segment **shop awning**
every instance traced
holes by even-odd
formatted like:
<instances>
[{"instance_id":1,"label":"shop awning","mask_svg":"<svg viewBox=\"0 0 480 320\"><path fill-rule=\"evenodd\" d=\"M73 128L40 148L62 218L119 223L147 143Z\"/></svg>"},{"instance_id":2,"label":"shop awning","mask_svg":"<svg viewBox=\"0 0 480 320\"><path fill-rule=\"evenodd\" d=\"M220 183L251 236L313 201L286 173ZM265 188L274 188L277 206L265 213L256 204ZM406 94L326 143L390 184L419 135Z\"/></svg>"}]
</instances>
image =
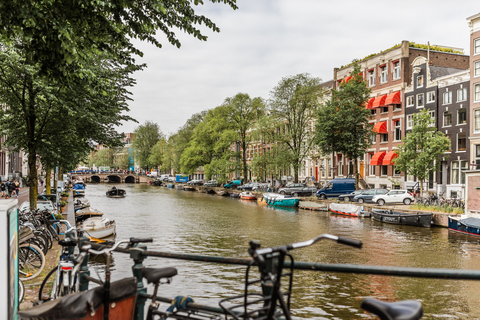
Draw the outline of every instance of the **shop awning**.
<instances>
[{"instance_id":1,"label":"shop awning","mask_svg":"<svg viewBox=\"0 0 480 320\"><path fill-rule=\"evenodd\" d=\"M386 152L387 151L383 151L375 153L370 162L370 165L381 165L383 164L383 160L385 156Z\"/></svg>"},{"instance_id":2,"label":"shop awning","mask_svg":"<svg viewBox=\"0 0 480 320\"><path fill-rule=\"evenodd\" d=\"M374 97L370 99L369 99L366 106L367 109L374 109L373 107L373 103L375 99Z\"/></svg>"},{"instance_id":3,"label":"shop awning","mask_svg":"<svg viewBox=\"0 0 480 320\"><path fill-rule=\"evenodd\" d=\"M347 83L353 78L350 76L346 76L348 77L345 77L343 81L346 83Z\"/></svg>"},{"instance_id":4,"label":"shop awning","mask_svg":"<svg viewBox=\"0 0 480 320\"><path fill-rule=\"evenodd\" d=\"M382 164L385 165L393 165L392 160L398 157L398 153L395 151L391 151L387 153L383 159Z\"/></svg>"},{"instance_id":5,"label":"shop awning","mask_svg":"<svg viewBox=\"0 0 480 320\"><path fill-rule=\"evenodd\" d=\"M385 100L385 105L397 104L401 104L401 102L400 91L399 91L389 94Z\"/></svg>"},{"instance_id":6,"label":"shop awning","mask_svg":"<svg viewBox=\"0 0 480 320\"><path fill-rule=\"evenodd\" d=\"M387 122L385 121L381 122L379 122L374 125L373 131L376 133L388 133L387 128Z\"/></svg>"},{"instance_id":7,"label":"shop awning","mask_svg":"<svg viewBox=\"0 0 480 320\"><path fill-rule=\"evenodd\" d=\"M384 95L376 97L374 101L372 106L373 108L385 106L385 102L387 95Z\"/></svg>"}]
</instances>

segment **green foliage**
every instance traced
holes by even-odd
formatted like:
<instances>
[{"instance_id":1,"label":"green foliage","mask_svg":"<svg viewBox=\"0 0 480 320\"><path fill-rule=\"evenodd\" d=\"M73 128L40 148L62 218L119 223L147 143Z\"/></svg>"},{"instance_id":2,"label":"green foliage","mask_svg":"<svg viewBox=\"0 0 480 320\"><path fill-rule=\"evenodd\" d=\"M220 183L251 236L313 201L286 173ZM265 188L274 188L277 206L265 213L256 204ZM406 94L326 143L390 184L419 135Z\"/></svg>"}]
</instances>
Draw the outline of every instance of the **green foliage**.
<instances>
[{"instance_id":1,"label":"green foliage","mask_svg":"<svg viewBox=\"0 0 480 320\"><path fill-rule=\"evenodd\" d=\"M163 137L159 140L158 140L156 144L151 148L150 153L147 160L150 168L156 168L161 167L163 159L164 153L165 153L166 141Z\"/></svg>"},{"instance_id":2,"label":"green foliage","mask_svg":"<svg viewBox=\"0 0 480 320\"><path fill-rule=\"evenodd\" d=\"M398 153L398 157L393 160L396 169L404 172L408 175L412 175L418 179L421 185L420 189L423 190L423 181L432 173L439 170L440 166L440 158L451 148L451 141L442 133L437 130L434 125L434 119L432 119L427 109L423 110L413 115L413 129L402 139L403 144L399 145Z\"/></svg>"},{"instance_id":3,"label":"green foliage","mask_svg":"<svg viewBox=\"0 0 480 320\"><path fill-rule=\"evenodd\" d=\"M277 86L272 89L268 106L268 110L274 127L272 128L276 133L274 142L284 146L278 150L283 152L276 155L281 159L285 159L289 166L293 167L294 175L294 181L298 183L298 176L301 165L308 155L312 148L314 143L314 137L313 124L317 110L320 108L319 99L323 94L323 89L320 85L320 79L312 77L305 73L282 79Z\"/></svg>"},{"instance_id":4,"label":"green foliage","mask_svg":"<svg viewBox=\"0 0 480 320\"><path fill-rule=\"evenodd\" d=\"M154 123L150 121L146 121L144 124L137 127L134 132L135 134L135 138L132 144L135 151L135 160L139 163L140 167L146 170L151 167L149 162L149 158L151 151L153 147L163 136L157 123Z\"/></svg>"},{"instance_id":5,"label":"green foliage","mask_svg":"<svg viewBox=\"0 0 480 320\"><path fill-rule=\"evenodd\" d=\"M360 68L358 64L354 62L354 69L351 74L352 79L346 83L342 81L339 90L332 89L332 98L325 102L318 111L317 116L317 121L315 127L315 142L319 147L323 154L329 154L334 152L341 153L357 161L358 158L365 153L370 144L368 138L372 131L372 127L368 120L371 118L371 113L365 106L370 94L370 90L360 74ZM357 165L353 166L357 171Z\"/></svg>"}]
</instances>

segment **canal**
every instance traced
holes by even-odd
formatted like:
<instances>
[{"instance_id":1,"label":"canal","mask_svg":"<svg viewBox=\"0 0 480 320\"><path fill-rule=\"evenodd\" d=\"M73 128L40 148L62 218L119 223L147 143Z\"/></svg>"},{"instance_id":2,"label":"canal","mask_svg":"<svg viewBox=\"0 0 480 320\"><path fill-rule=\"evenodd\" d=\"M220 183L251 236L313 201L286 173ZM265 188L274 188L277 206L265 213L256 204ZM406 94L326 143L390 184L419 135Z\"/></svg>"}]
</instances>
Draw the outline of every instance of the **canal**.
<instances>
[{"instance_id":1,"label":"canal","mask_svg":"<svg viewBox=\"0 0 480 320\"><path fill-rule=\"evenodd\" d=\"M364 244L363 249L356 249L325 240L309 247L292 251L295 261L329 263L366 264L380 266L468 269L480 269L480 238L449 232L446 228L422 228L382 224L372 220L337 216L319 211L276 209L237 199L151 186L150 185L116 185L127 191L127 196L119 200L105 197L108 185L87 185L86 196L90 201L91 207L102 211L105 216L117 222L117 240L132 237L153 237L154 242L147 247L152 250L178 253L245 258L249 258L247 251L249 241L253 239L259 240L263 247L276 246L306 240L325 233L361 240ZM370 297L391 301L410 299L420 300L424 306L425 319L469 319L480 318L480 282L436 279L427 279L303 271L295 271L292 313L295 318L324 319L360 319L371 318L358 307L363 298ZM144 265L161 267L174 266L179 272L170 285L161 286L159 295L172 298L179 295L192 297L196 302L216 306L219 299L242 293L246 267L160 258L147 258ZM115 253L113 258L112 279L118 279L131 275L132 262L125 254ZM91 275L102 274L103 265L96 264Z\"/></svg>"}]
</instances>

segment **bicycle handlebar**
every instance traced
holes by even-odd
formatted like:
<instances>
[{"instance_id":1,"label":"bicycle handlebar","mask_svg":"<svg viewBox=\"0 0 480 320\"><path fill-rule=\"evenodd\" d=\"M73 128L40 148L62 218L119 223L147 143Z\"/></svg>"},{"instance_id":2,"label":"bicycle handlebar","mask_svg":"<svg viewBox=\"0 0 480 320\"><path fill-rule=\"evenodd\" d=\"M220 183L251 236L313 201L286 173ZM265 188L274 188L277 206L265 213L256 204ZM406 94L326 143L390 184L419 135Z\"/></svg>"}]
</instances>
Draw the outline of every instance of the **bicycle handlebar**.
<instances>
[{"instance_id":1,"label":"bicycle handlebar","mask_svg":"<svg viewBox=\"0 0 480 320\"><path fill-rule=\"evenodd\" d=\"M312 239L282 246L276 247L267 248L259 249L260 243L251 241L251 249L253 249L251 253L252 256L256 256L263 255L275 252L284 251L288 251L312 245L319 241L323 239L328 239L334 241L338 243L360 248L362 247L363 243L360 241L344 237L340 237L329 234L323 234Z\"/></svg>"}]
</instances>

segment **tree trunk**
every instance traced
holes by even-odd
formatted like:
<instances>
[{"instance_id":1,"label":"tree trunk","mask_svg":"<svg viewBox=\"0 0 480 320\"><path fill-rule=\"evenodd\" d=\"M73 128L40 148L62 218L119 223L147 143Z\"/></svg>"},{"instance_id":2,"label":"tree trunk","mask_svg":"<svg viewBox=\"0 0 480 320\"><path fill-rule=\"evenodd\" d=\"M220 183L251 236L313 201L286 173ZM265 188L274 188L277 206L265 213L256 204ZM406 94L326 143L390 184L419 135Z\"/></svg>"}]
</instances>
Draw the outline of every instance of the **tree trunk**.
<instances>
[{"instance_id":1,"label":"tree trunk","mask_svg":"<svg viewBox=\"0 0 480 320\"><path fill-rule=\"evenodd\" d=\"M357 190L359 189L358 184L359 186L359 174L357 164L358 166L358 158L355 158L354 161L354 167L355 183L355 189Z\"/></svg>"},{"instance_id":2,"label":"tree trunk","mask_svg":"<svg viewBox=\"0 0 480 320\"><path fill-rule=\"evenodd\" d=\"M51 194L51 169L50 165L47 165L46 170L46 175L45 179L46 187L46 194L49 195Z\"/></svg>"},{"instance_id":3,"label":"tree trunk","mask_svg":"<svg viewBox=\"0 0 480 320\"><path fill-rule=\"evenodd\" d=\"M29 185L29 198L30 208L37 208L38 184L37 170L36 163L36 152L29 150L27 161L28 161L29 174L28 175L30 187Z\"/></svg>"},{"instance_id":4,"label":"tree trunk","mask_svg":"<svg viewBox=\"0 0 480 320\"><path fill-rule=\"evenodd\" d=\"M423 180L424 179L420 180L420 198L423 198Z\"/></svg>"}]
</instances>

